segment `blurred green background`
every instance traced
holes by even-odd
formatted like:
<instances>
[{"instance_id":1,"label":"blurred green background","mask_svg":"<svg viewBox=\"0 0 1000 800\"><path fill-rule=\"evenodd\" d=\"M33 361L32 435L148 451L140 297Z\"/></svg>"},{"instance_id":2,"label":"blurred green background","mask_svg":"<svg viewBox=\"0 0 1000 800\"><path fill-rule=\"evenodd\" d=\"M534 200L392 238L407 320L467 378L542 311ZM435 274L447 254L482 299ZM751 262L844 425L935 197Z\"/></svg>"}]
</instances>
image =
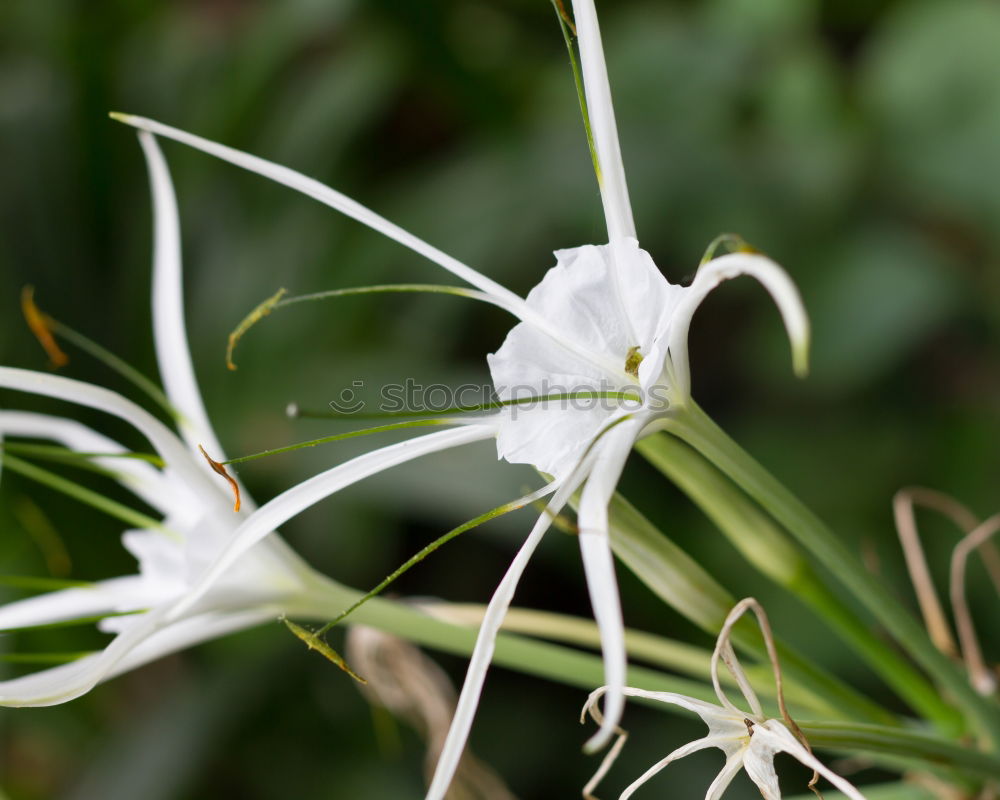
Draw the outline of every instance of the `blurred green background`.
<instances>
[{"instance_id":1,"label":"blurred green background","mask_svg":"<svg viewBox=\"0 0 1000 800\"><path fill-rule=\"evenodd\" d=\"M599 3L639 239L672 282L689 279L710 239L733 230L786 266L801 288L814 323L813 373L805 383L794 380L778 316L763 291L747 280L721 289L701 309L691 332L695 398L812 507L913 606L892 527L890 497L903 484L924 484L952 493L983 515L998 510L1000 398L1000 6L981 0L690 0ZM548 0L61 1L7 0L0 5L0 363L46 370L45 357L20 319L18 291L31 282L41 307L155 376L148 310L150 214L144 165L132 132L106 118L110 109L147 115L317 176L520 293L539 281L557 248L604 241L603 222L563 43ZM189 334L208 409L231 455L321 435L337 426L285 419L286 402L320 407L357 379L370 389L405 378L450 384L488 380L484 354L497 348L512 323L502 312L450 297L376 296L302 305L275 314L245 338L234 373L224 367L225 336L251 307L283 285L295 293L381 282L455 282L441 270L310 200L183 147L165 143L183 213ZM0 786L11 800L337 797L420 798L422 745L410 730L380 740L369 708L350 681L274 624L187 652L116 680L66 707L0 712ZM396 469L330 499L286 526L283 533L317 566L351 585L368 588L434 536L533 485L532 473L498 463L487 443ZM586 734L575 720L585 693L496 670L490 678L471 742L521 798L574 797L596 765L579 751ZM794 602L785 602L682 497L636 457L622 483L625 493L738 596L755 594L767 603L776 629L847 679L881 697L882 685ZM47 565L24 523L39 508L67 545L76 578L97 579L132 571L116 522L6 473L0 492L0 572L42 575ZM453 543L402 579L399 592L485 603L531 520L522 511ZM517 603L590 615L576 548L564 534L552 533L528 571ZM703 731L699 722L635 708L625 718L633 736L602 794L612 796L657 758ZM372 445L347 442L246 465L240 474L258 500ZM709 642L621 569L627 624L705 645ZM699 798L722 761L713 750L672 766L645 793ZM68 413L141 448L134 434L101 415L4 391L0 405ZM102 644L96 634L75 630L44 637L0 638L2 649L70 650ZM135 393L104 368L75 352L67 374ZM943 580L953 534L927 519L932 562ZM978 572L972 586L982 610L993 600ZM743 777L726 797L758 796ZM805 792L803 776L792 767L784 786ZM460 659L439 659L457 680L464 673Z\"/></svg>"}]
</instances>

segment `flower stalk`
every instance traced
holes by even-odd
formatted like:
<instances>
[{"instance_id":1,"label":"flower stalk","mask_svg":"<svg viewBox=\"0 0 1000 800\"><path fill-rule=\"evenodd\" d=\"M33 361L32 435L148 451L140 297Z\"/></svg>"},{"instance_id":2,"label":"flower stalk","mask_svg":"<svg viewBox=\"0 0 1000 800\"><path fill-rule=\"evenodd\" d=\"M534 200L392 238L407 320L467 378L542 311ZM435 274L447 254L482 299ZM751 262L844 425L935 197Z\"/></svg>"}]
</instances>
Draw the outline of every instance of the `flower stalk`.
<instances>
[{"instance_id":1,"label":"flower stalk","mask_svg":"<svg viewBox=\"0 0 1000 800\"><path fill-rule=\"evenodd\" d=\"M1000 709L995 702L982 698L968 683L961 671L933 645L926 632L883 586L827 527L786 488L724 432L692 401L668 419L664 425L667 431L677 436L702 454L769 513L861 603L961 709L967 721L973 724L994 748L1000 746ZM944 719L935 714L935 720L940 726ZM947 734L955 731L942 727Z\"/></svg>"}]
</instances>

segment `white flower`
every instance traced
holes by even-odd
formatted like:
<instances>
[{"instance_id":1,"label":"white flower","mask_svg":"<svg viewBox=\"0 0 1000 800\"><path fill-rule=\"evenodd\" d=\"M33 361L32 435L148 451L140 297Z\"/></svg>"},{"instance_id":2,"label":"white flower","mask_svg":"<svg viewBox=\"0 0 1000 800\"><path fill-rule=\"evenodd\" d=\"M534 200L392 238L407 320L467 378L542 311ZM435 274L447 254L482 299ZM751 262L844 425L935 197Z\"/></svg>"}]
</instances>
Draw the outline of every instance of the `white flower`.
<instances>
[{"instance_id":1,"label":"white flower","mask_svg":"<svg viewBox=\"0 0 1000 800\"><path fill-rule=\"evenodd\" d=\"M809 327L797 291L782 269L761 254L733 253L704 264L690 287L671 286L636 240L593 0L574 1L585 87L598 162L609 243L556 252L557 262L526 300L336 191L292 170L146 118L117 114L112 116L140 129L184 143L293 188L369 226L430 259L474 287L466 295L503 307L520 320L496 354L488 357L491 373L500 399L522 399L525 388L539 397L563 392L618 395L587 409L552 401L529 408L517 405L470 421L463 430L438 434L428 451L496 435L500 457L515 463L528 463L553 476L552 499L516 555L487 608L450 734L427 797L439 800L444 795L469 732L499 628L527 562L553 518L576 491L582 489L579 507L580 545L595 617L600 629L609 699L605 722L588 746L591 750L607 743L622 711L625 658L622 617L608 536L608 505L634 441L655 429L657 421L688 400L690 387L686 340L691 317L708 292L722 281L746 273L760 280L776 299L792 341L796 368L804 371ZM222 574L266 529L243 529L210 572L208 581ZM412 441L418 447L432 437ZM377 460L384 450L367 456Z\"/></svg>"},{"instance_id":2,"label":"white flower","mask_svg":"<svg viewBox=\"0 0 1000 800\"><path fill-rule=\"evenodd\" d=\"M676 705L698 714L708 727L708 735L678 748L656 763L625 789L618 800L626 800L671 762L695 752L714 747L722 750L726 758L724 765L707 790L704 800L719 800L739 770L745 769L765 800L780 800L781 792L773 761L778 753L787 753L828 780L851 800L864 800L864 796L851 784L823 765L793 731L796 727L787 713L781 691L781 679L770 628L763 610L755 600L748 598L736 605L729 615L720 633L711 663L712 679L720 706L676 693L647 691L626 686L625 695ZM760 622L776 677L779 705L785 721L766 717L759 701L728 640L732 626L747 609L752 609ZM731 702L721 687L718 674L718 662L721 656L740 688L749 707L747 711L741 710ZM598 721L602 718L597 704L607 688L603 687L592 693L585 704L583 714L590 712ZM585 797L591 797L591 791L610 766L610 759L606 759L601 768L585 789Z\"/></svg>"},{"instance_id":3,"label":"white flower","mask_svg":"<svg viewBox=\"0 0 1000 800\"><path fill-rule=\"evenodd\" d=\"M127 451L118 443L71 419L19 411L0 411L0 440L21 437L48 439L81 453L103 453L94 463L118 474L121 484L162 516L162 523L124 533L123 545L138 560L138 573L97 582L92 587L65 589L0 606L0 629L14 629L79 618L135 612L103 619L101 629L118 634L105 650L70 663L0 683L0 706L50 705L75 698L103 680L185 647L286 614L316 616L334 607L347 607L357 595L313 571L272 531L295 514L343 486L411 458L478 438L480 433L462 429L433 434L355 459L303 482L256 510L244 491L242 512L235 515L230 497L196 447L201 443L222 459L222 451L209 424L195 379L184 329L177 211L168 171L153 137L143 132L141 138L151 174L156 214L153 305L156 351L168 399L179 416L180 437L140 406L108 389L59 376L0 366L0 388L47 396L104 411L130 423L146 438L166 465L161 471L147 462L115 456ZM239 554L232 554L222 570L208 571L235 540L242 543Z\"/></svg>"}]
</instances>

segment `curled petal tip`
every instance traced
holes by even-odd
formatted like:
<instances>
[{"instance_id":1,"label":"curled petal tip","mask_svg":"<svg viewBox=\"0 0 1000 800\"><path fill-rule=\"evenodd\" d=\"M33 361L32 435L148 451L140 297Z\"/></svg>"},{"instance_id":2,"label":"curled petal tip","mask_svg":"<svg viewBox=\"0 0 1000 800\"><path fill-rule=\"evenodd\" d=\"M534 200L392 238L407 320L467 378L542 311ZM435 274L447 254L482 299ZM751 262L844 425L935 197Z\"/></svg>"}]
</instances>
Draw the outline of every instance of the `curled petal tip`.
<instances>
[{"instance_id":1,"label":"curled petal tip","mask_svg":"<svg viewBox=\"0 0 1000 800\"><path fill-rule=\"evenodd\" d=\"M799 336L792 341L792 352L793 370L796 377L803 379L807 378L809 374L810 337L807 330L804 334Z\"/></svg>"},{"instance_id":2,"label":"curled petal tip","mask_svg":"<svg viewBox=\"0 0 1000 800\"><path fill-rule=\"evenodd\" d=\"M609 725L606 720L605 723L583 746L583 752L588 755L593 755L606 747L615 731L613 725Z\"/></svg>"}]
</instances>

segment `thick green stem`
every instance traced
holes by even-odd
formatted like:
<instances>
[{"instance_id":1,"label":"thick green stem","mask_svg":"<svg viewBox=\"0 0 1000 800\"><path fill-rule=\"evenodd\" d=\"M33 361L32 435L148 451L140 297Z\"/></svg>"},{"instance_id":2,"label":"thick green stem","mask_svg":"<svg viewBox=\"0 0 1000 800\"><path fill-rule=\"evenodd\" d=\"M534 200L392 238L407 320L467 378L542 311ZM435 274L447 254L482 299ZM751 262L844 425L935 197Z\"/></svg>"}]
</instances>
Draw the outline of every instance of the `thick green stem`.
<instances>
[{"instance_id":1,"label":"thick green stem","mask_svg":"<svg viewBox=\"0 0 1000 800\"><path fill-rule=\"evenodd\" d=\"M980 733L989 739L993 748L1000 746L1000 710L995 702L979 695L970 685L965 676L949 659L936 649L919 623L897 601L879 580L865 569L858 558L810 511L696 406L692 403L677 410L668 424L668 429L704 455L775 518L821 563L841 582L960 707L969 721L974 721Z\"/></svg>"},{"instance_id":2,"label":"thick green stem","mask_svg":"<svg viewBox=\"0 0 1000 800\"><path fill-rule=\"evenodd\" d=\"M753 566L811 607L851 646L873 667L877 674L916 710L948 732L956 732L961 725L961 716L941 698L933 686L909 663L880 639L825 585L788 535L739 488L703 456L681 441L665 434L658 434L641 441L636 447L647 460L688 495Z\"/></svg>"},{"instance_id":3,"label":"thick green stem","mask_svg":"<svg viewBox=\"0 0 1000 800\"><path fill-rule=\"evenodd\" d=\"M1000 777L1000 762L989 755L966 749L948 741L898 728L837 722L813 722L801 725L808 738L817 745L847 751L879 754L885 752L904 758L923 759L936 765L982 776ZM589 690L603 684L603 667L600 656L502 633L497 639L494 664ZM457 655L469 655L478 636L475 628L451 624L395 601L375 598L357 610L354 620L425 646ZM312 577L313 589L288 614L316 619L330 619L358 598L360 593L317 575ZM715 695L709 686L649 669L629 668L627 679L629 684L655 691L671 691L712 702ZM687 714L683 709L659 703L655 706L665 711Z\"/></svg>"},{"instance_id":4,"label":"thick green stem","mask_svg":"<svg viewBox=\"0 0 1000 800\"><path fill-rule=\"evenodd\" d=\"M604 684L604 671L600 657L569 648L502 633L497 639L493 663L525 673L583 688L589 691ZM477 638L478 628L456 625L433 617L416 608L397 602L376 597L361 606L351 615L349 624L363 624L440 651L463 656L471 654ZM316 574L312 592L295 608L289 609L288 614L323 621L334 618L363 595ZM704 684L641 667L630 667L627 676L629 684L690 695L709 702L715 697L712 689Z\"/></svg>"}]
</instances>

